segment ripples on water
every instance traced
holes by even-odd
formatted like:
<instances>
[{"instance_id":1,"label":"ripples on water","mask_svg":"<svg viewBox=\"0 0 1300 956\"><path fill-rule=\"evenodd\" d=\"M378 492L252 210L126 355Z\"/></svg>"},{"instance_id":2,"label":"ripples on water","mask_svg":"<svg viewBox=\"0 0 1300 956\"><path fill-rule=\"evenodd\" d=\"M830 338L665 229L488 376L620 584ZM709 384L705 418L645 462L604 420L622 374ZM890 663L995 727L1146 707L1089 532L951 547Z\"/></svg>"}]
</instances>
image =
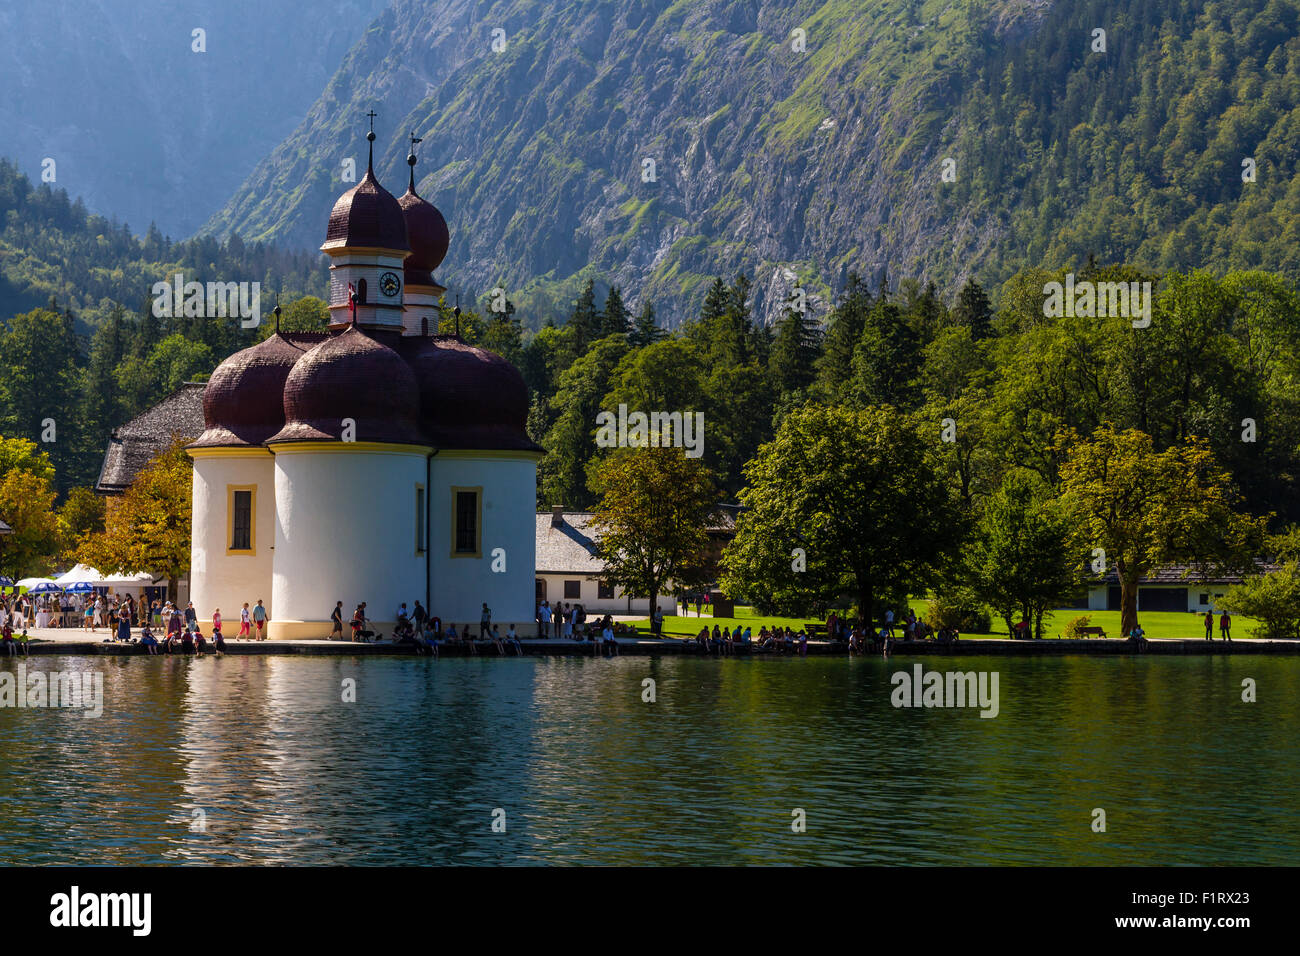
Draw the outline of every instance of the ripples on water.
<instances>
[{"instance_id":1,"label":"ripples on water","mask_svg":"<svg viewBox=\"0 0 1300 956\"><path fill-rule=\"evenodd\" d=\"M0 710L0 863L122 863L409 864L451 863L754 864L1300 864L1295 798L1300 658L928 658L925 668L999 671L1002 713L982 720L977 710L893 709L889 676L917 659L704 660L675 658L442 660L276 656L209 658L38 658L28 669L103 669L105 713L89 721L75 711ZM1258 681L1259 703L1240 702L1243 677ZM1095 807L1107 810L1108 833L1089 829ZM794 808L807 811L807 833L791 832ZM657 703L642 702L642 679L656 680ZM355 678L357 703L342 703L343 679ZM506 833L492 833L493 809L505 810Z\"/></svg>"}]
</instances>

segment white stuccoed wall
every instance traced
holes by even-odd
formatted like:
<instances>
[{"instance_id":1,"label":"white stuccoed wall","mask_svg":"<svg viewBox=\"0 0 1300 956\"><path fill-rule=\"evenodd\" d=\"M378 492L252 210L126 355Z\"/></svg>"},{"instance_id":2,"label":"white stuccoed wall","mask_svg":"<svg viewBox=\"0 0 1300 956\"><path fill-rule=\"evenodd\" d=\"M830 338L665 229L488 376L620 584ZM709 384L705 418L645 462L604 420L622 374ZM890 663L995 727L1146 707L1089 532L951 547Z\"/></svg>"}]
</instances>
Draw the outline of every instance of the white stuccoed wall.
<instances>
[{"instance_id":1,"label":"white stuccoed wall","mask_svg":"<svg viewBox=\"0 0 1300 956\"><path fill-rule=\"evenodd\" d=\"M272 564L276 522L275 514L274 463L269 451L254 457L244 454L221 457L202 455L194 459L192 485L193 497L190 601L194 604L203 633L209 634L213 610L220 608L223 618L223 633L228 637L238 633L239 609L245 601L252 606L261 598L273 615ZM227 555L228 513L227 485L256 485L255 516L255 555Z\"/></svg>"},{"instance_id":2,"label":"white stuccoed wall","mask_svg":"<svg viewBox=\"0 0 1300 956\"><path fill-rule=\"evenodd\" d=\"M471 623L476 634L482 602L486 601L493 610L493 621L501 624L503 633L512 622L520 635L535 635L535 574L536 455L528 452L512 456L464 451L442 451L433 457L430 505L432 518L429 542L432 611L445 622ZM482 558L452 558L452 487L482 487ZM506 569L504 573L492 572L493 549L505 548Z\"/></svg>"},{"instance_id":3,"label":"white stuccoed wall","mask_svg":"<svg viewBox=\"0 0 1300 956\"><path fill-rule=\"evenodd\" d=\"M337 600L343 600L345 624L360 601L368 601L368 615L388 637L397 606L403 601L412 609L416 599L425 601L427 558L415 554L415 487L426 483L426 453L423 449L327 451L288 444L275 446L276 526L272 592L275 610L269 636L282 639L326 637L330 629L329 615Z\"/></svg>"}]
</instances>

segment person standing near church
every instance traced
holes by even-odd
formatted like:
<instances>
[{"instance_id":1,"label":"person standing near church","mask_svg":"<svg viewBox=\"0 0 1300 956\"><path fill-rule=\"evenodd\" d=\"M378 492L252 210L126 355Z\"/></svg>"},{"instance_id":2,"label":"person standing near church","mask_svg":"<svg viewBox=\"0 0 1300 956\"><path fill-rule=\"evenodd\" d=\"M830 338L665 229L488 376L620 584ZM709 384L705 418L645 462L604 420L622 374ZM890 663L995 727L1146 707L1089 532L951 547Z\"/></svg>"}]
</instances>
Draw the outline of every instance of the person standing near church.
<instances>
[{"instance_id":1,"label":"person standing near church","mask_svg":"<svg viewBox=\"0 0 1300 956\"><path fill-rule=\"evenodd\" d=\"M250 632L251 616L248 603L244 601L240 614L240 626L237 639L245 639L251 637Z\"/></svg>"},{"instance_id":2,"label":"person standing near church","mask_svg":"<svg viewBox=\"0 0 1300 956\"><path fill-rule=\"evenodd\" d=\"M342 601L337 601L335 607L330 616L332 623L332 630L330 636L331 640L335 639L335 635L337 635L337 639L342 640L343 636L342 613Z\"/></svg>"},{"instance_id":3,"label":"person standing near church","mask_svg":"<svg viewBox=\"0 0 1300 956\"><path fill-rule=\"evenodd\" d=\"M491 610L485 601L482 606L480 625L480 639L484 639L490 637Z\"/></svg>"}]
</instances>

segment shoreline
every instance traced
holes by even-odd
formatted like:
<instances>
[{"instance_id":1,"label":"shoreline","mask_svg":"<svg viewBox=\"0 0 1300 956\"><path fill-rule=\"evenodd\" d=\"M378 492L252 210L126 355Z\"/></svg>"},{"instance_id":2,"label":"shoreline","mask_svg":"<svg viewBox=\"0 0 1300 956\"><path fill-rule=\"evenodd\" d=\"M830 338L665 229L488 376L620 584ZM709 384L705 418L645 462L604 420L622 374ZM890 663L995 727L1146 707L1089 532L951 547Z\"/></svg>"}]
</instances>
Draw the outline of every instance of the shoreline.
<instances>
[{"instance_id":1,"label":"shoreline","mask_svg":"<svg viewBox=\"0 0 1300 956\"><path fill-rule=\"evenodd\" d=\"M1164 656L1249 655L1300 655L1300 641L1253 639L1228 642L1197 639L1150 639L1140 651L1129 640L1111 639L1071 640L1067 639L1020 640L1000 639L963 639L951 644L932 641L897 641L890 656L1118 656L1143 654ZM322 640L226 641L226 655L390 656L421 657L411 645ZM30 656L150 656L142 645L109 643L103 641L35 638L28 646ZM625 638L619 641L619 655L713 657L699 650L693 642L673 639ZM600 657L599 644L553 639L520 639L524 656ZM439 656L500 658L490 642L479 642L477 655L469 655L459 645L442 645ZM849 657L846 645L809 641L808 655ZM769 658L797 657L799 653L778 653L751 648L737 649L736 657ZM878 652L868 651L857 656L880 656ZM22 653L15 653L12 659L22 659ZM211 647L204 656L213 656ZM187 656L176 652L169 656Z\"/></svg>"}]
</instances>

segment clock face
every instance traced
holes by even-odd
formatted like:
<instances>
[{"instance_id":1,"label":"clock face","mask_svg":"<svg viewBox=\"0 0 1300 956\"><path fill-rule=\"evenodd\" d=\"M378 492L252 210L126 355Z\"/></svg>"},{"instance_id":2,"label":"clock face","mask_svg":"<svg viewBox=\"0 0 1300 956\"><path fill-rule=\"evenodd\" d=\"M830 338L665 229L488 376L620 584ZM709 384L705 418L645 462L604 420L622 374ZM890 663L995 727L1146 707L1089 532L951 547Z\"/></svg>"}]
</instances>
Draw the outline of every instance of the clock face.
<instances>
[{"instance_id":1,"label":"clock face","mask_svg":"<svg viewBox=\"0 0 1300 956\"><path fill-rule=\"evenodd\" d=\"M380 278L380 290L383 295L387 297L393 297L397 295L401 287L400 281L397 275L392 272L384 272Z\"/></svg>"}]
</instances>

